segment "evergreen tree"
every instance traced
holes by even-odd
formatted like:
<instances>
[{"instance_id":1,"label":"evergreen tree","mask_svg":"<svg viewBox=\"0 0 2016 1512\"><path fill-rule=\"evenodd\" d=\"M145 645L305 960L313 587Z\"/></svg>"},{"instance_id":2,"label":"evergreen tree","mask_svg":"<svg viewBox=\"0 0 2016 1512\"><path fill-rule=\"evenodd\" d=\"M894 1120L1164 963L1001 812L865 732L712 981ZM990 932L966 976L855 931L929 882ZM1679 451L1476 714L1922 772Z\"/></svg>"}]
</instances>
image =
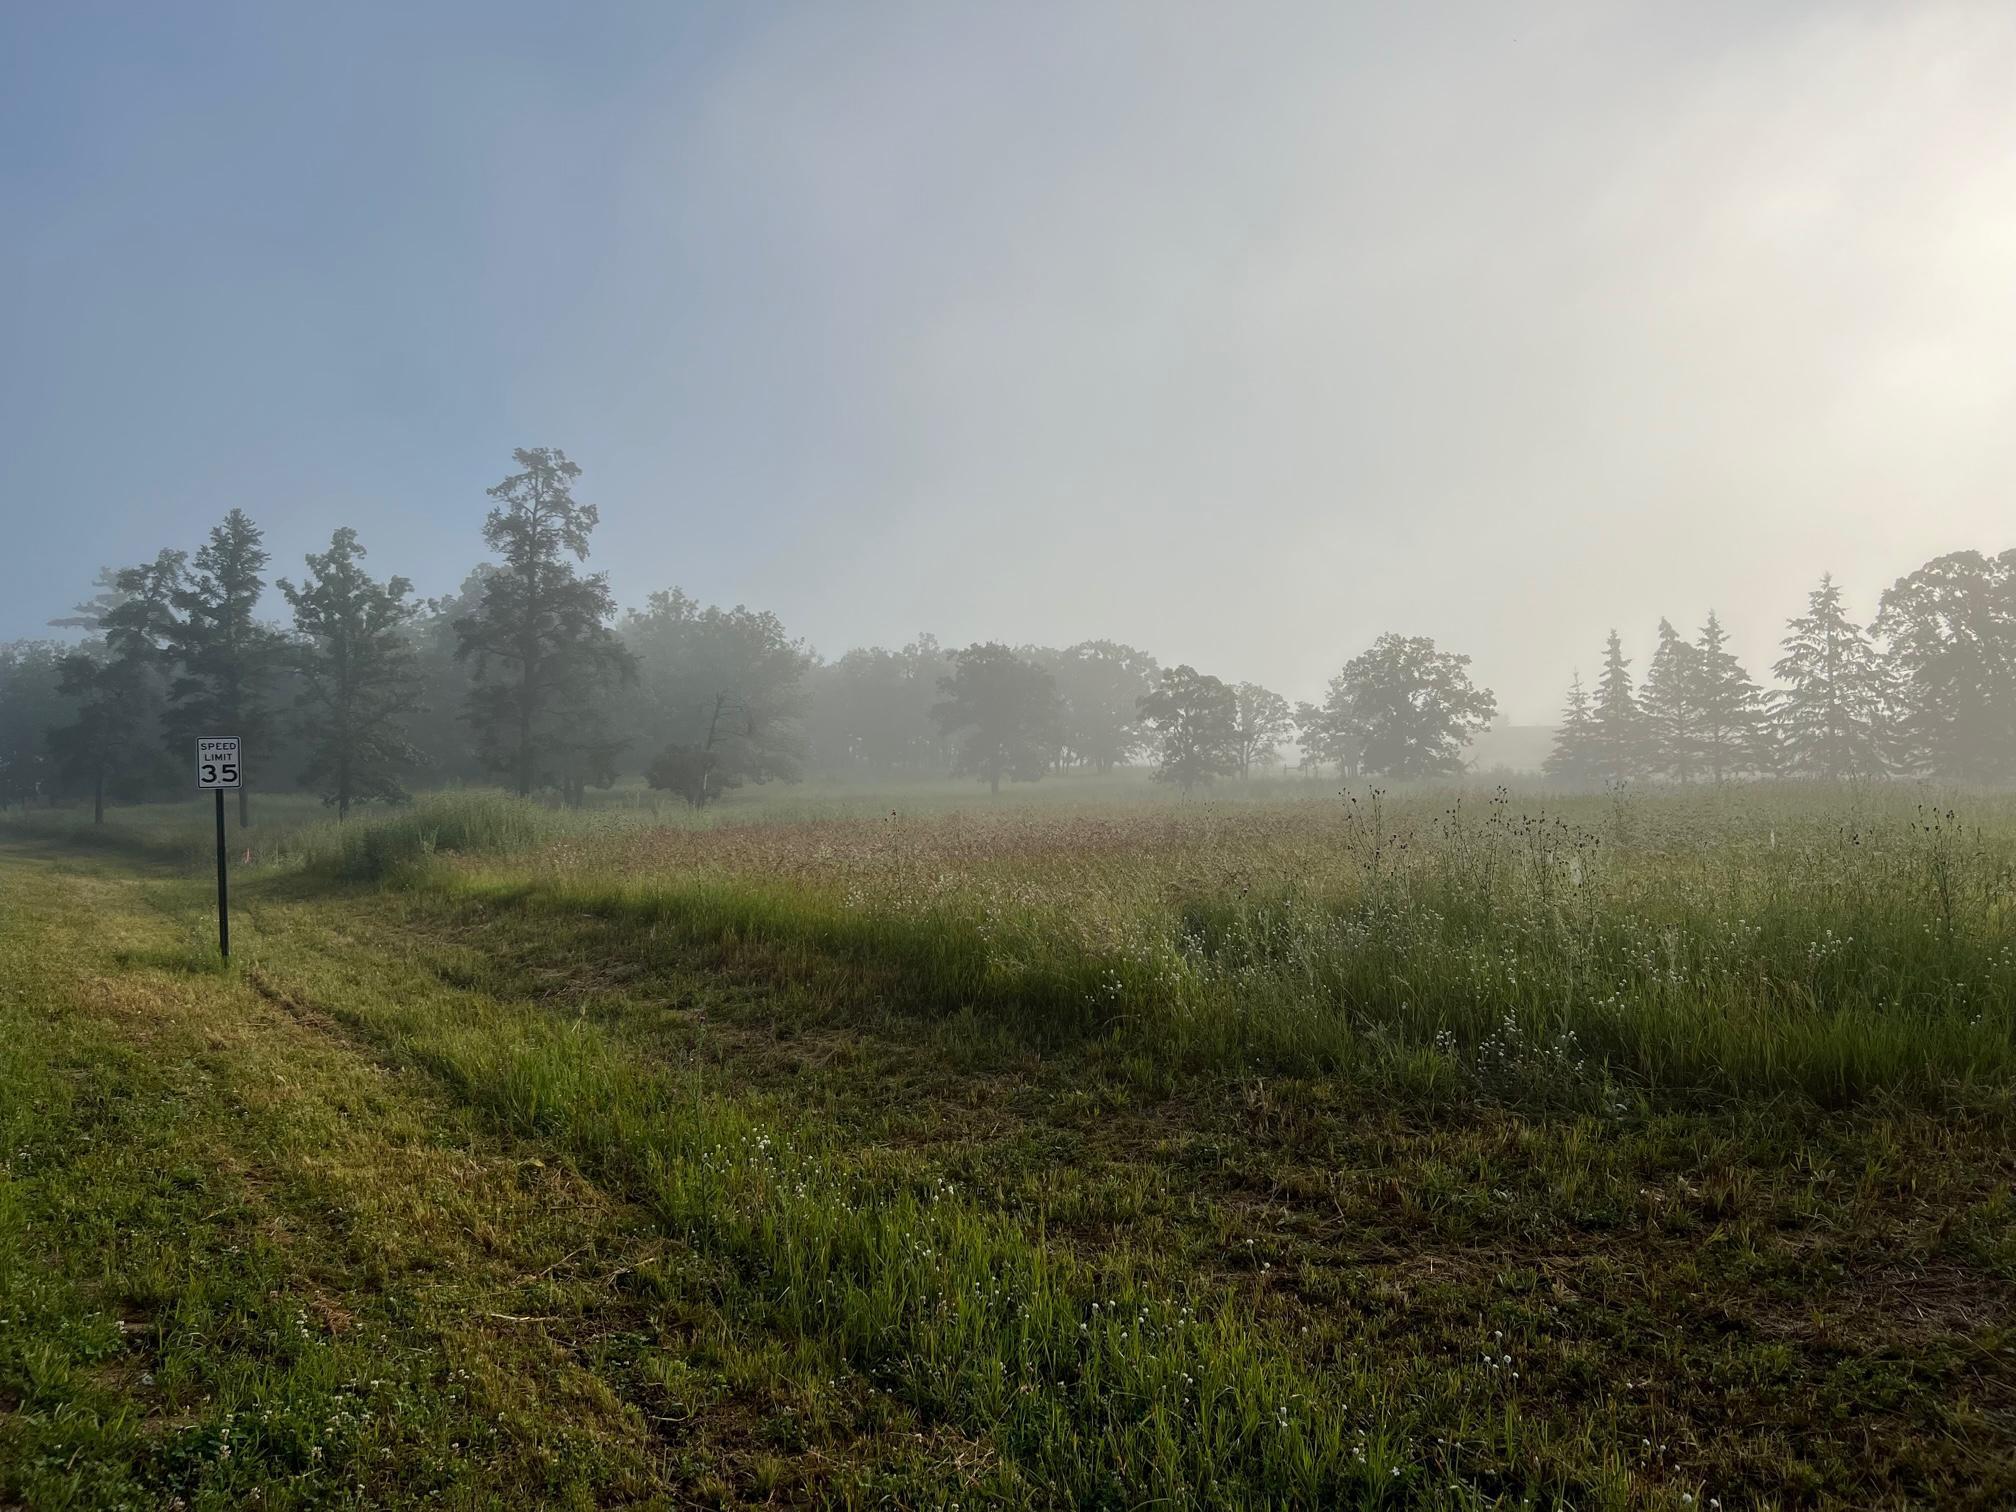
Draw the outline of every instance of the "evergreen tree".
<instances>
[{"instance_id":1,"label":"evergreen tree","mask_svg":"<svg viewBox=\"0 0 2016 1512\"><path fill-rule=\"evenodd\" d=\"M1546 775L1577 789L1589 785L1595 780L1598 761L1593 718L1588 694L1578 672L1573 675L1561 722L1555 733L1553 747L1543 766Z\"/></svg>"},{"instance_id":2,"label":"evergreen tree","mask_svg":"<svg viewBox=\"0 0 2016 1512\"><path fill-rule=\"evenodd\" d=\"M1902 730L1915 759L1940 777L1984 784L2016 780L2016 548L1991 558L1973 550L1948 554L1926 564L1884 592L1874 630L1887 640L1902 718Z\"/></svg>"},{"instance_id":3,"label":"evergreen tree","mask_svg":"<svg viewBox=\"0 0 2016 1512\"><path fill-rule=\"evenodd\" d=\"M1162 670L1154 690L1140 701L1141 717L1155 733L1159 750L1157 780L1175 782L1185 794L1198 784L1238 770L1238 699L1234 690L1217 677L1201 673L1187 664Z\"/></svg>"},{"instance_id":4,"label":"evergreen tree","mask_svg":"<svg viewBox=\"0 0 2016 1512\"><path fill-rule=\"evenodd\" d=\"M1894 692L1889 672L1866 634L1846 615L1841 587L1827 573L1809 596L1807 613L1788 622L1783 656L1773 667L1775 678L1788 686L1771 696L1774 725L1787 769L1800 774L1834 780L1883 776L1894 768L1895 740L1891 727Z\"/></svg>"},{"instance_id":5,"label":"evergreen tree","mask_svg":"<svg viewBox=\"0 0 2016 1512\"><path fill-rule=\"evenodd\" d=\"M1255 683L1242 682L1233 686L1234 706L1234 753L1240 778L1249 777L1254 763L1273 752L1278 742L1293 733L1295 727L1290 705L1283 697Z\"/></svg>"},{"instance_id":6,"label":"evergreen tree","mask_svg":"<svg viewBox=\"0 0 2016 1512\"><path fill-rule=\"evenodd\" d=\"M408 579L396 576L382 584L367 576L360 563L366 553L348 527L334 531L327 553L306 555L310 575L299 588L284 578L277 585L293 609L302 679L303 731L310 747L302 782L320 788L325 803L335 806L341 821L354 803L373 799L398 800L407 796L396 775L418 757L406 735L406 721L417 705L418 681L414 648L405 631L417 611Z\"/></svg>"},{"instance_id":7,"label":"evergreen tree","mask_svg":"<svg viewBox=\"0 0 2016 1512\"><path fill-rule=\"evenodd\" d=\"M1623 656L1619 634L1612 628L1607 639L1603 669L1598 681L1591 731L1591 776L1606 782L1624 782L1643 773L1647 765L1646 721L1635 691L1629 660Z\"/></svg>"},{"instance_id":8,"label":"evergreen tree","mask_svg":"<svg viewBox=\"0 0 2016 1512\"><path fill-rule=\"evenodd\" d=\"M98 591L89 599L76 605L70 614L47 621L52 628L80 628L97 635L101 632L109 615L132 596L119 586L122 570L103 566L94 578L93 585Z\"/></svg>"},{"instance_id":9,"label":"evergreen tree","mask_svg":"<svg viewBox=\"0 0 2016 1512\"><path fill-rule=\"evenodd\" d=\"M202 735L236 735L243 741L245 778L237 792L239 827L249 825L250 774L271 761L275 722L272 709L273 686L285 664L287 649L280 635L254 618L268 556L261 544L262 533L242 510L233 509L193 558L193 572L172 595L178 615L170 635L170 649L180 669L170 688L172 735L183 745Z\"/></svg>"},{"instance_id":10,"label":"evergreen tree","mask_svg":"<svg viewBox=\"0 0 2016 1512\"><path fill-rule=\"evenodd\" d=\"M75 720L50 732L51 749L65 775L92 791L95 822L102 824L107 791L143 792L164 774L168 762L159 737L169 677L168 647L178 628L172 604L183 587L185 553L163 550L152 562L100 576L101 595L78 609L78 620L99 631L102 639L62 660L62 690L75 702Z\"/></svg>"},{"instance_id":11,"label":"evergreen tree","mask_svg":"<svg viewBox=\"0 0 2016 1512\"><path fill-rule=\"evenodd\" d=\"M974 644L953 656L954 671L939 681L943 698L931 712L946 736L960 739L954 775L978 775L998 796L1001 780L1037 781L1045 774L1054 751L1062 712L1052 675L1002 643Z\"/></svg>"},{"instance_id":12,"label":"evergreen tree","mask_svg":"<svg viewBox=\"0 0 2016 1512\"><path fill-rule=\"evenodd\" d=\"M456 623L458 658L474 661L475 681L467 706L486 764L504 774L521 796L546 783L558 783L570 802L579 802L586 784L611 775L615 745L599 695L612 685L634 677L634 662L608 625L616 609L604 574L578 575L572 561L585 561L599 510L572 498L572 486L582 470L556 448L514 450L520 470L487 491L496 504L485 519L484 540L503 557L498 569L483 580L477 608Z\"/></svg>"},{"instance_id":13,"label":"evergreen tree","mask_svg":"<svg viewBox=\"0 0 2016 1512\"><path fill-rule=\"evenodd\" d=\"M1727 647L1727 636L1712 609L1694 647L1694 753L1717 784L1738 770L1764 774L1776 769L1778 758L1764 693Z\"/></svg>"},{"instance_id":14,"label":"evergreen tree","mask_svg":"<svg viewBox=\"0 0 2016 1512\"><path fill-rule=\"evenodd\" d=\"M1696 649L1681 638L1669 619L1659 620L1657 645L1649 667L1639 705L1642 712L1645 769L1684 782L1691 781L1699 769L1702 735L1699 727L1701 675Z\"/></svg>"}]
</instances>

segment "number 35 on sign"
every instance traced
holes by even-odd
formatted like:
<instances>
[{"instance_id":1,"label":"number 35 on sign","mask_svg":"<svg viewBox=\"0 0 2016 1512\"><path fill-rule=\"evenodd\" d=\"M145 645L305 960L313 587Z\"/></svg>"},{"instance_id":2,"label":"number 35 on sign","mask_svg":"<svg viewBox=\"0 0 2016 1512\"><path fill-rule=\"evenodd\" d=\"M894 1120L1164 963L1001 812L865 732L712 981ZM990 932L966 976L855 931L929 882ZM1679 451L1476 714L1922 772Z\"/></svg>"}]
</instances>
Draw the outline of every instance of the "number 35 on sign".
<instances>
[{"instance_id":1,"label":"number 35 on sign","mask_svg":"<svg viewBox=\"0 0 2016 1512\"><path fill-rule=\"evenodd\" d=\"M240 769L240 739L235 737L202 737L197 740L197 774L199 790L237 788L241 786Z\"/></svg>"}]
</instances>

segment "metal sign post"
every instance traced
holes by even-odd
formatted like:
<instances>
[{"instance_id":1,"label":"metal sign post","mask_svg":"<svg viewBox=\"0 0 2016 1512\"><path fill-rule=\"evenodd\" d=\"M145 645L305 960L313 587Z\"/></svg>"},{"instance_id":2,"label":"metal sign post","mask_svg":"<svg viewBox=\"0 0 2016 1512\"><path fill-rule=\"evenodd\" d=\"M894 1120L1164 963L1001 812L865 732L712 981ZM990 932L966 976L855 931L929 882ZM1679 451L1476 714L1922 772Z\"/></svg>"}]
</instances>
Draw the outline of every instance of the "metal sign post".
<instances>
[{"instance_id":1,"label":"metal sign post","mask_svg":"<svg viewBox=\"0 0 2016 1512\"><path fill-rule=\"evenodd\" d=\"M197 740L196 761L198 790L214 790L215 800L216 859L220 956L229 960L228 898L226 848L225 791L241 787L240 740L236 737L202 737Z\"/></svg>"}]
</instances>

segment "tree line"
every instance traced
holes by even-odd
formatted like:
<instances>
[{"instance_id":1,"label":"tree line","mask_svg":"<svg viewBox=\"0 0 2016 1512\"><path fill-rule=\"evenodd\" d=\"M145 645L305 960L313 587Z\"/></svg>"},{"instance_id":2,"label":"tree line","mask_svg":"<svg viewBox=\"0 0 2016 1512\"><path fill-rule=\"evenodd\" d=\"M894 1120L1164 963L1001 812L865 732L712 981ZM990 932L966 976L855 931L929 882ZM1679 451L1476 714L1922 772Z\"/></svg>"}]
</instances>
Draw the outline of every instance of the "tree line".
<instances>
[{"instance_id":1,"label":"tree line","mask_svg":"<svg viewBox=\"0 0 2016 1512\"><path fill-rule=\"evenodd\" d=\"M1574 677L1544 770L1563 783L1588 788L1646 779L1681 782L1775 776L1838 780L1920 775L1984 786L2016 782L2016 549L1992 556L1969 550L1941 555L1900 579L1880 596L1877 616L1864 626L1851 615L1841 586L1826 574L1808 596L1805 612L1788 621L1769 691L1760 685L1727 648L1727 636L1712 610L1691 641L1662 618L1641 685L1615 629L1610 632L1593 690Z\"/></svg>"},{"instance_id":2,"label":"tree line","mask_svg":"<svg viewBox=\"0 0 2016 1512\"><path fill-rule=\"evenodd\" d=\"M553 792L571 803L629 773L698 806L741 784L823 775L884 779L969 775L990 785L1139 764L1182 789L1279 765L1291 741L1304 765L1405 780L1455 775L1497 708L1462 656L1421 637L1386 634L1342 666L1319 703L1293 703L1253 681L1229 681L1107 639L1058 648L990 642L949 649L930 636L823 659L768 611L702 605L675 586L620 614L604 574L585 571L599 511L574 497L581 470L558 449L518 450L513 472L491 488L480 536L491 554L448 596L421 600L404 576L373 577L356 531L339 528L298 578L272 578L259 526L233 509L194 553L165 548L147 562L99 573L93 596L52 625L84 631L83 642L23 641L0 648L0 803L84 796L95 806L171 795L186 787L189 744L199 734L239 734L248 750L238 821L250 823L250 785L310 788L338 811L405 796L408 785L501 782L518 793ZM1771 693L1739 665L1714 614L1691 641L1664 622L1641 688L1613 631L1594 690L1574 680L1547 773L1567 785L1791 773L1836 778L1922 772L1991 783L2016 776L2016 551L1993 559L1969 552L1939 558L1892 587L1870 627L1855 625L1829 578L1790 627ZM290 613L284 624L258 616L269 585Z\"/></svg>"}]
</instances>

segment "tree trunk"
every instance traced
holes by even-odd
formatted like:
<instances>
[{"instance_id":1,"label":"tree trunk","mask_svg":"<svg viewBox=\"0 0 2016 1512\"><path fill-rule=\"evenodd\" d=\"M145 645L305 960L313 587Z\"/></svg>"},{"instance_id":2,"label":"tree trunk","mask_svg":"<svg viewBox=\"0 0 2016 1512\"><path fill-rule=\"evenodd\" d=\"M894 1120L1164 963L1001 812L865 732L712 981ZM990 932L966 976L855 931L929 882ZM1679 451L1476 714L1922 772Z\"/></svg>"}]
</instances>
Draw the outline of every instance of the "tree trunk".
<instances>
[{"instance_id":1,"label":"tree trunk","mask_svg":"<svg viewBox=\"0 0 2016 1512\"><path fill-rule=\"evenodd\" d=\"M105 778L104 770L101 766L95 774L94 789L94 823L101 825L104 821L104 800Z\"/></svg>"}]
</instances>

